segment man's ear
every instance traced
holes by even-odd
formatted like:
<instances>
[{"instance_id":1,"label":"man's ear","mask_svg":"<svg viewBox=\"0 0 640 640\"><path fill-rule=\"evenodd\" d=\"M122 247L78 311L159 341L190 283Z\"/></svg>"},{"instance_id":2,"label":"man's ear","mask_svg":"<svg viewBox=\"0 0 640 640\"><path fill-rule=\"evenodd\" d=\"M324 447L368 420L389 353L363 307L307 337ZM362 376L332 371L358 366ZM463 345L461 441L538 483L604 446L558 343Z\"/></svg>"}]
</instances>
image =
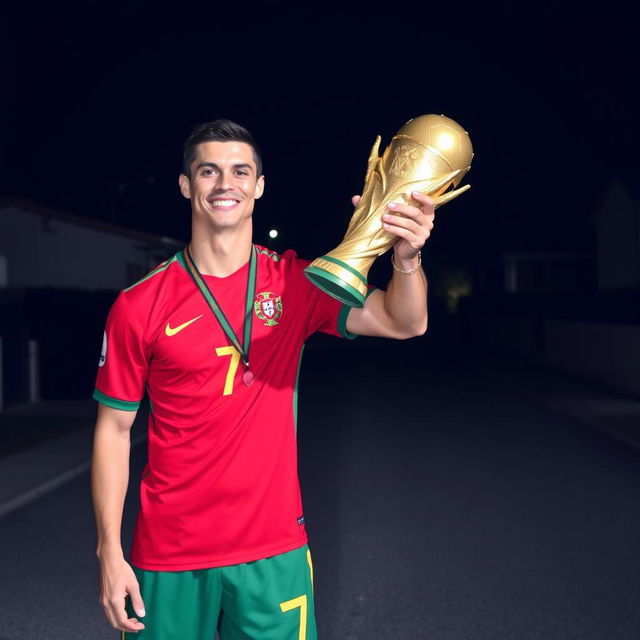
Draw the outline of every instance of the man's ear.
<instances>
[{"instance_id":1,"label":"man's ear","mask_svg":"<svg viewBox=\"0 0 640 640\"><path fill-rule=\"evenodd\" d=\"M255 192L255 199L259 199L262 195L264 191L265 182L265 178L262 174L258 179L256 183Z\"/></svg>"},{"instance_id":2,"label":"man's ear","mask_svg":"<svg viewBox=\"0 0 640 640\"><path fill-rule=\"evenodd\" d=\"M181 173L179 177L179 185L180 191L184 198L189 199L191 198L190 187L190 180L185 174Z\"/></svg>"}]
</instances>

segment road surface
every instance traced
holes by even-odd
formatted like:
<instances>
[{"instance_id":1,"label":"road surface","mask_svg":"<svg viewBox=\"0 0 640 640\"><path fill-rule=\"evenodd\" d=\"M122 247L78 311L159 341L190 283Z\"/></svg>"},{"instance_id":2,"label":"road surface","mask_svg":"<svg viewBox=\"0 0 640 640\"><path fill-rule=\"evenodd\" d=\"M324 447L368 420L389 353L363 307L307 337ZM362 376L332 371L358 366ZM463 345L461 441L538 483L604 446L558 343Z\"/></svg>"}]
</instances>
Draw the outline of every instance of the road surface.
<instances>
[{"instance_id":1,"label":"road surface","mask_svg":"<svg viewBox=\"0 0 640 640\"><path fill-rule=\"evenodd\" d=\"M640 453L572 420L557 416L485 375L478 363L446 349L438 351L429 340L394 343L359 338L357 346L320 341L306 351L301 381L299 423L300 469L307 524L315 567L318 627L322 640L570 640L637 640L640 636ZM0 519L3 556L0 587L0 640L114 640L119 636L108 627L96 599L95 542L87 472L61 488ZM135 490L128 499L124 526L129 540L136 506ZM144 461L144 445L132 452L132 477L138 477Z\"/></svg>"}]
</instances>

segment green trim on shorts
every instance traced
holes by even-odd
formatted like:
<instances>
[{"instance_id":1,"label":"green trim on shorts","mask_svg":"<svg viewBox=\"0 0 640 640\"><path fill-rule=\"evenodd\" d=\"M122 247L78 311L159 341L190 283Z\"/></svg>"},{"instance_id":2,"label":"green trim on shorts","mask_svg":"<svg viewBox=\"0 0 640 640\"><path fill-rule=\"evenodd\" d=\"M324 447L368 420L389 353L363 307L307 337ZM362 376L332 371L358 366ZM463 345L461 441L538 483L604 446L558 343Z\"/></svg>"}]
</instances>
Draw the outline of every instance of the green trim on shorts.
<instances>
[{"instance_id":1,"label":"green trim on shorts","mask_svg":"<svg viewBox=\"0 0 640 640\"><path fill-rule=\"evenodd\" d=\"M213 640L217 630L222 640L317 640L313 594L313 570L309 548L305 545L297 549L261 560L223 567L176 572L148 571L134 567L145 606L146 615L142 620L146 629L134 634L124 633L122 640ZM127 602L127 609L129 617L137 617Z\"/></svg>"}]
</instances>

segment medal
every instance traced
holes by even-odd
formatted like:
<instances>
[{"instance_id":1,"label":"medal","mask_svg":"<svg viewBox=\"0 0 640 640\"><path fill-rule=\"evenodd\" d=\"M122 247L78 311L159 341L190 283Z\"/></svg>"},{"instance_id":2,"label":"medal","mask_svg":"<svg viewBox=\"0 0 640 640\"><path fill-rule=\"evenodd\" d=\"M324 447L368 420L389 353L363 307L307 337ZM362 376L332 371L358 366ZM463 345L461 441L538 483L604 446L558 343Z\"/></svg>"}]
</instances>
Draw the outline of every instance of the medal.
<instances>
[{"instance_id":1,"label":"medal","mask_svg":"<svg viewBox=\"0 0 640 640\"><path fill-rule=\"evenodd\" d=\"M257 256L256 248L252 244L246 295L243 340L241 344L215 297L204 280L195 263L190 253L188 246L183 250L183 255L188 271L197 287L205 299L225 334L239 354L246 369L242 376L243 383L248 387L254 382L254 373L250 370L249 361L249 351L253 318L252 312L256 286Z\"/></svg>"}]
</instances>

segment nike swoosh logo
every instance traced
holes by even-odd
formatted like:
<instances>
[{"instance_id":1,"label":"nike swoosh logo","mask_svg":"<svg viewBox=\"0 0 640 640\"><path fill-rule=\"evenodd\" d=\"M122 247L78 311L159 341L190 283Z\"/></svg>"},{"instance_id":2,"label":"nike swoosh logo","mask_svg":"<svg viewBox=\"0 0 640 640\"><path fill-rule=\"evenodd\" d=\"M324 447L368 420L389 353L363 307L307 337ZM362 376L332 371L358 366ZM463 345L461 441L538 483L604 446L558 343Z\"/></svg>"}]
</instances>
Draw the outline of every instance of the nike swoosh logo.
<instances>
[{"instance_id":1,"label":"nike swoosh logo","mask_svg":"<svg viewBox=\"0 0 640 640\"><path fill-rule=\"evenodd\" d=\"M165 334L168 336L173 336L181 331L202 317L202 315L198 316L174 328L170 327L170 325L168 322L165 328Z\"/></svg>"}]
</instances>

